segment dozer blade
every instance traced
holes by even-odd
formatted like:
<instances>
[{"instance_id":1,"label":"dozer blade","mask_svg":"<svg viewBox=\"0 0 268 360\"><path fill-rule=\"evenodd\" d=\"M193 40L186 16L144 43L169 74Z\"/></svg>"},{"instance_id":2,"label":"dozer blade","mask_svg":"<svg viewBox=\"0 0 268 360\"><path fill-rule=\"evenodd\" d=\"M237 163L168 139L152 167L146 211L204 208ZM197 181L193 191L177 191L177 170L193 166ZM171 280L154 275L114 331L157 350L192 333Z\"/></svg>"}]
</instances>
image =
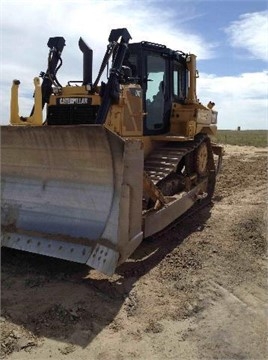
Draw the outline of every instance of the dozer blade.
<instances>
[{"instance_id":1,"label":"dozer blade","mask_svg":"<svg viewBox=\"0 0 268 360\"><path fill-rule=\"evenodd\" d=\"M121 138L99 125L86 125L82 126L43 126L39 127L17 126L1 126L1 189L2 245L8 247L59 258L86 264L109 275L113 273L117 265L121 263L132 253L142 240L142 197L143 175L143 149L141 141Z\"/></svg>"}]
</instances>

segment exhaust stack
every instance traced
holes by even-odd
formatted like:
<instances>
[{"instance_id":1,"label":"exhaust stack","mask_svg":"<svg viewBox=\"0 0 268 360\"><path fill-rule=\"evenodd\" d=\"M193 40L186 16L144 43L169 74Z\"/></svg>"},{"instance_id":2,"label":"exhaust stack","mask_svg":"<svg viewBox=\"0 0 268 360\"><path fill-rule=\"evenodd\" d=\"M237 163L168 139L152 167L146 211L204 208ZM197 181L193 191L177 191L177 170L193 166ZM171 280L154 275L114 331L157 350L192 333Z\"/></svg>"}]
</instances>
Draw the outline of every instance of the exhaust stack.
<instances>
[{"instance_id":1,"label":"exhaust stack","mask_svg":"<svg viewBox=\"0 0 268 360\"><path fill-rule=\"evenodd\" d=\"M84 40L80 37L79 42L79 47L80 49L83 53L83 85L92 84L92 72L93 54L93 50L86 44Z\"/></svg>"}]
</instances>

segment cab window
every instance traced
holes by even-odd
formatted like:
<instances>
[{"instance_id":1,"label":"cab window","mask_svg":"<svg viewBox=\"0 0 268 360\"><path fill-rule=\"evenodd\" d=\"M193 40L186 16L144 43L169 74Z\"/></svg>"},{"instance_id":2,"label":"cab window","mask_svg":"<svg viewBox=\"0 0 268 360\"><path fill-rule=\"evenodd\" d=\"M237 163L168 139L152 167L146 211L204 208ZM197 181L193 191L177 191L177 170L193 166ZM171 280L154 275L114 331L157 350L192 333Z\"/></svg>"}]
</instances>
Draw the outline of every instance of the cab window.
<instances>
[{"instance_id":1,"label":"cab window","mask_svg":"<svg viewBox=\"0 0 268 360\"><path fill-rule=\"evenodd\" d=\"M164 103L165 81L165 59L158 54L152 54L147 55L147 79L146 102L146 114L147 112L146 121L146 128L149 130L161 130L164 126L163 120L164 114Z\"/></svg>"},{"instance_id":2,"label":"cab window","mask_svg":"<svg viewBox=\"0 0 268 360\"><path fill-rule=\"evenodd\" d=\"M174 62L173 67L173 95L175 99L176 100L180 101L180 102L185 100L186 96L186 92L187 86L186 88L187 78L187 72L182 65L176 62Z\"/></svg>"}]
</instances>

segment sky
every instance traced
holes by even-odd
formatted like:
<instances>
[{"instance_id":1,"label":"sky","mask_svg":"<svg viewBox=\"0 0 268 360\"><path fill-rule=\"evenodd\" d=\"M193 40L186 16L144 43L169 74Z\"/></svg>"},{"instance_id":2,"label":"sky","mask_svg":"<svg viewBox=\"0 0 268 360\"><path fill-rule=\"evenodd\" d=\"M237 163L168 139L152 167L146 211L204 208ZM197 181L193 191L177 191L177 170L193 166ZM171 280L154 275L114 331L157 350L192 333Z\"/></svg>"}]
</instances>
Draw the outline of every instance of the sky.
<instances>
[{"instance_id":1,"label":"sky","mask_svg":"<svg viewBox=\"0 0 268 360\"><path fill-rule=\"evenodd\" d=\"M164 44L173 49L197 55L197 66L199 73L197 88L197 96L203 104L207 104L210 100L216 103L215 108L218 112L218 129L236 129L239 125L242 130L253 129L268 129L268 65L268 1L248 0L212 0L208 1L196 0L49 0L0 0L0 98L1 126L9 123L10 90L13 79L19 79L21 83L19 91L20 116L29 116L33 102L33 78L39 75L40 71L46 71L48 51L47 42L49 37L63 36L67 42L62 55L63 64L58 73L58 80L65 86L69 80L82 80L82 54L77 46L80 35L94 51L93 77L97 76L99 67L107 46L110 29L126 27L132 38L131 42L149 41Z\"/></svg>"}]
</instances>

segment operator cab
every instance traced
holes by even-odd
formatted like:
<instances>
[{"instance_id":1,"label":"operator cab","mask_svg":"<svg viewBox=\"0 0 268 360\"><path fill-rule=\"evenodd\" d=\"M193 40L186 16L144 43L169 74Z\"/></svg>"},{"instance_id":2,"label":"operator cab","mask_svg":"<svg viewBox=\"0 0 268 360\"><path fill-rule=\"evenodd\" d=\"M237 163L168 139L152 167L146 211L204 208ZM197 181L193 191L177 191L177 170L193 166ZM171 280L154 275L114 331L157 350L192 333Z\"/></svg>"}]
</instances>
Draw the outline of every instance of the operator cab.
<instances>
[{"instance_id":1,"label":"operator cab","mask_svg":"<svg viewBox=\"0 0 268 360\"><path fill-rule=\"evenodd\" d=\"M170 127L170 119L172 102L180 103L184 103L187 95L188 71L186 65L186 55L182 53L172 50L163 45L147 42L128 44L128 53L123 64L130 68L133 78L136 78L143 90L143 103L145 116L144 127L144 135L153 135L162 134L168 132Z\"/></svg>"},{"instance_id":2,"label":"operator cab","mask_svg":"<svg viewBox=\"0 0 268 360\"><path fill-rule=\"evenodd\" d=\"M170 130L170 123L172 103L184 104L187 97L188 83L187 55L181 52L171 50L164 45L144 41L139 43L128 44L130 36L125 29L118 29L111 32L109 39L109 44L96 80L92 85L92 51L81 38L78 44L84 55L83 68L83 81L78 81L82 85L77 86L77 81L69 81L68 86L63 87L58 83L56 75L61 52L56 57L53 44L49 43L51 48L49 58L55 59L52 67L50 60L47 72L43 74L44 81L42 85L43 105L47 103L47 112L46 125L104 124L111 105L119 102L119 84L139 84L143 91L142 108L143 118L143 135L152 135L167 134ZM105 68L108 64L111 55L113 55L108 80L100 86L99 94L101 98L101 103L92 97L97 90L97 86ZM65 43L64 38L51 38L57 43L61 40L61 51ZM121 37L121 41L118 45L117 40ZM76 83L75 87L70 83ZM54 89L52 93L52 85L54 85Z\"/></svg>"}]
</instances>

